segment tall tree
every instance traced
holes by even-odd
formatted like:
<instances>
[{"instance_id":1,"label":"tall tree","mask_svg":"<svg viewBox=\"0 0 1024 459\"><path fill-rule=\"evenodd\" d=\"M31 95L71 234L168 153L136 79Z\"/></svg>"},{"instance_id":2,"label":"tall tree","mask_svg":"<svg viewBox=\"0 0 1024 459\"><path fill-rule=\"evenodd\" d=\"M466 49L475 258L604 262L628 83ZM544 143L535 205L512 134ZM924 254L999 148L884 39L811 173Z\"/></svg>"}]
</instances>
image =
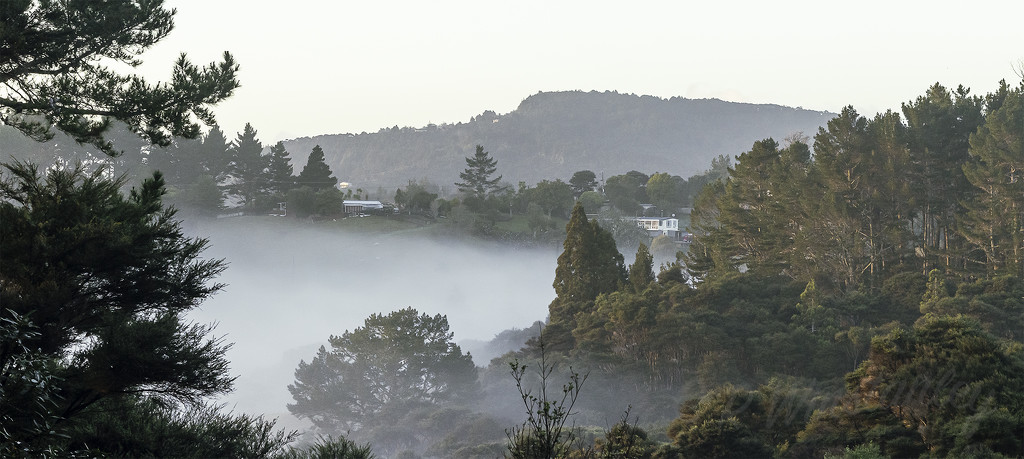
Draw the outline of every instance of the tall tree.
<instances>
[{"instance_id":1,"label":"tall tree","mask_svg":"<svg viewBox=\"0 0 1024 459\"><path fill-rule=\"evenodd\" d=\"M970 153L973 159L962 167L965 177L977 191L964 204L967 210L959 227L960 232L970 243L984 254L984 260L968 257L972 261L984 264L989 275L998 275L1004 272L1024 278L1024 195L1024 94L1024 82L1017 88L1008 91L1004 82L1001 89L1002 95L998 100L998 108L994 108L987 114L985 123L970 138Z\"/></svg>"},{"instance_id":2,"label":"tall tree","mask_svg":"<svg viewBox=\"0 0 1024 459\"><path fill-rule=\"evenodd\" d=\"M172 31L174 11L165 8L162 1L114 1L88 5L63 2L21 0L5 3L0 12L3 29L0 35L0 91L0 121L38 140L51 139L54 127L82 143L89 143L112 155L118 149L102 136L114 118L125 122L132 131L157 144L168 145L172 136L197 137L200 132L196 119L208 125L215 123L210 107L228 97L239 86L235 76L238 69L231 55L225 52L223 61L199 69L183 55L177 60L169 83L152 85L137 75L122 75L110 69L110 62L137 65L141 54Z\"/></svg>"},{"instance_id":3,"label":"tall tree","mask_svg":"<svg viewBox=\"0 0 1024 459\"><path fill-rule=\"evenodd\" d=\"M296 179L297 186L307 186L317 191L329 188L333 188L338 183L338 179L334 177L330 167L326 164L324 152L320 146L316 145L312 150L307 160L306 164Z\"/></svg>"},{"instance_id":4,"label":"tall tree","mask_svg":"<svg viewBox=\"0 0 1024 459\"><path fill-rule=\"evenodd\" d=\"M962 214L961 201L971 186L964 175L962 167L968 160L969 137L984 121L982 113L983 99L969 94L969 90L961 86L954 93L937 83L912 102L903 104L902 109L908 128L911 166L909 177L921 217L915 232L920 234L917 246L924 255L923 274L938 266L955 273L965 269L963 254L966 246L957 232L957 215Z\"/></svg>"},{"instance_id":5,"label":"tall tree","mask_svg":"<svg viewBox=\"0 0 1024 459\"><path fill-rule=\"evenodd\" d=\"M247 122L243 131L237 134L236 140L232 143L229 153L229 161L227 165L228 182L225 188L228 195L236 198L244 206L250 208L255 206L257 197L265 193L268 187L267 176L268 157L262 154L263 146L257 137L257 131Z\"/></svg>"},{"instance_id":6,"label":"tall tree","mask_svg":"<svg viewBox=\"0 0 1024 459\"><path fill-rule=\"evenodd\" d=\"M703 191L698 194L690 218L689 231L693 233L693 240L682 259L690 276L699 280L706 280L735 270L735 266L731 257L736 251L731 238L722 223L720 202L723 198L726 188L725 182L716 180L705 185Z\"/></svg>"},{"instance_id":7,"label":"tall tree","mask_svg":"<svg viewBox=\"0 0 1024 459\"><path fill-rule=\"evenodd\" d=\"M781 258L784 254L786 241L781 230L786 220L779 205L779 199L781 195L780 180L776 173L780 158L779 145L774 139L768 138L754 143L751 150L738 156L736 165L729 169L729 178L719 206L721 212L719 219L735 245L740 251L734 254L737 264L746 264L748 269L755 270L765 269L777 274L785 266Z\"/></svg>"},{"instance_id":8,"label":"tall tree","mask_svg":"<svg viewBox=\"0 0 1024 459\"><path fill-rule=\"evenodd\" d=\"M268 160L267 176L269 183L268 188L272 193L284 196L294 186L295 180L293 176L293 168L291 164L291 159L283 143L279 142L270 148L270 154Z\"/></svg>"},{"instance_id":9,"label":"tall tree","mask_svg":"<svg viewBox=\"0 0 1024 459\"><path fill-rule=\"evenodd\" d=\"M803 241L811 250L816 266L837 285L845 288L863 285L869 288L880 288L884 277L909 257L909 248L913 246L911 227L915 214L913 193L906 175L910 162L906 130L898 114L890 111L869 120L860 116L852 107L848 107L815 136L815 159L812 178L814 188L806 196L807 212L814 229Z\"/></svg>"},{"instance_id":10,"label":"tall tree","mask_svg":"<svg viewBox=\"0 0 1024 459\"><path fill-rule=\"evenodd\" d=\"M163 177L157 173L125 197L120 191L125 181L102 169L90 174L68 162L43 174L33 164L3 164L0 182L0 254L0 386L0 456L65 456L148 455L132 447L160 437L162 449L195 433L200 440L218 439L180 449L191 454L261 457L278 451L291 437L271 434L272 423L245 416L218 415L200 406L206 398L226 392L231 386L222 340L210 336L211 327L189 323L184 315L221 286L208 283L224 268L222 261L198 259L207 242L184 237L172 210L162 207ZM173 136L196 138L200 124L215 124L210 107L229 96L237 86L237 66L226 52L224 62L199 69L180 57L169 83L153 85L134 75L122 75L106 66L117 64L139 65L141 54L171 31L173 10L164 9L162 1L63 2L19 0L0 6L0 120L41 141L60 131L113 156L126 146L108 141L113 137L106 129L118 120L151 143L167 145ZM191 432L184 433L164 416L168 411L189 419ZM127 421L123 417L104 423L100 419L126 407L137 408ZM95 427L102 432L100 442L89 441L83 431ZM139 155L111 163L116 167L139 165ZM113 433L107 429L131 423L130 430ZM174 401L197 408L189 413ZM167 409L158 414L152 405Z\"/></svg>"},{"instance_id":11,"label":"tall tree","mask_svg":"<svg viewBox=\"0 0 1024 459\"><path fill-rule=\"evenodd\" d=\"M106 179L103 169L87 175L81 168L52 169L43 174L34 166L18 164L6 165L0 185L0 252L5 260L0 266L0 314L5 324L18 324L14 334L4 333L0 340L0 413L0 443L17 442L39 446L55 440L82 412L103 399L145 395L193 403L231 389L224 343L209 336L211 327L190 324L184 315L222 287L209 282L225 268L223 261L199 259L208 242L185 237L171 209L164 209L160 201L165 188L159 172L125 197L119 191L124 181ZM29 363L45 357L47 365L35 367L18 364L28 358Z\"/></svg>"},{"instance_id":12,"label":"tall tree","mask_svg":"<svg viewBox=\"0 0 1024 459\"><path fill-rule=\"evenodd\" d=\"M227 167L230 160L230 154L231 146L222 130L215 124L206 135L202 138L202 145L198 159L205 174L210 176L219 182L226 180L227 176Z\"/></svg>"},{"instance_id":13,"label":"tall tree","mask_svg":"<svg viewBox=\"0 0 1024 459\"><path fill-rule=\"evenodd\" d=\"M575 314L591 307L595 298L600 294L615 291L626 279L623 257L616 248L614 238L595 221L589 221L581 204L577 201L566 228L567 234L563 244L564 250L558 258L553 286L557 297L549 307L551 323L566 326L569 331L575 324Z\"/></svg>"},{"instance_id":14,"label":"tall tree","mask_svg":"<svg viewBox=\"0 0 1024 459\"><path fill-rule=\"evenodd\" d=\"M467 167L460 175L461 182L455 183L459 190L479 200L483 200L503 188L499 184L503 176L491 178L497 169L497 161L488 154L481 145L477 145L474 157L465 157Z\"/></svg>"}]
</instances>

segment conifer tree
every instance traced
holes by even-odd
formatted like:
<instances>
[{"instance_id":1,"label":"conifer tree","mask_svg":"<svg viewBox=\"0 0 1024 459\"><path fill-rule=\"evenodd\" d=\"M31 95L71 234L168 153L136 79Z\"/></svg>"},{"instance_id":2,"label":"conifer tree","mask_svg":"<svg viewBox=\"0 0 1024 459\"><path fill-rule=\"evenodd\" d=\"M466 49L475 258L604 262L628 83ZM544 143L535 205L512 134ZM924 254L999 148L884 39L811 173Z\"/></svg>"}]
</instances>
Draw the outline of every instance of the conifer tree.
<instances>
[{"instance_id":1,"label":"conifer tree","mask_svg":"<svg viewBox=\"0 0 1024 459\"><path fill-rule=\"evenodd\" d=\"M238 67L229 53L224 53L223 61L200 69L182 55L175 64L172 80L165 84L150 84L138 75L122 75L111 69L110 62L134 65L140 64L139 55L161 40L172 30L174 10L166 8L162 2L105 2L69 5L65 2L35 1L5 1L0 11L3 27L0 37L0 88L0 123L14 127L37 141L52 138L54 129L65 132L80 143L89 143L110 154L116 154L118 149L102 136L114 118L123 121L134 132L159 145L168 145L173 136L196 137L200 132L196 119L208 125L215 123L209 107L227 98L240 85L235 78Z\"/></svg>"},{"instance_id":2,"label":"conifer tree","mask_svg":"<svg viewBox=\"0 0 1024 459\"><path fill-rule=\"evenodd\" d=\"M123 181L106 179L103 169L87 175L81 168L55 169L42 173L34 166L17 163L4 166L0 183L0 219L3 223L0 247L5 262L0 263L0 324L3 328L0 345L0 456L10 446L57 442L64 428L85 410L101 400L144 395L194 403L229 390L232 384L222 340L208 336L212 328L190 323L183 315L222 287L209 282L224 269L223 261L198 259L207 244L206 240L185 238L172 210L163 208L164 183L159 172L125 197L120 191ZM39 362L38 367L24 362Z\"/></svg>"},{"instance_id":3,"label":"conifer tree","mask_svg":"<svg viewBox=\"0 0 1024 459\"><path fill-rule=\"evenodd\" d=\"M312 150L305 165L296 180L297 185L302 186L307 186L317 191L334 187L338 183L338 179L332 175L330 167L326 164L324 152L320 146L316 145Z\"/></svg>"},{"instance_id":4,"label":"conifer tree","mask_svg":"<svg viewBox=\"0 0 1024 459\"><path fill-rule=\"evenodd\" d=\"M502 189L498 184L502 178L501 174L495 178L490 178L496 171L497 161L493 158L484 150L482 145L477 145L475 155L466 159L467 168L460 175L461 182L455 183L460 192L466 193L479 200L485 199L492 194Z\"/></svg>"},{"instance_id":5,"label":"conifer tree","mask_svg":"<svg viewBox=\"0 0 1024 459\"><path fill-rule=\"evenodd\" d=\"M213 177L216 181L221 182L227 179L227 168L230 158L230 145L223 131L215 124L203 138L199 159L205 174Z\"/></svg>"},{"instance_id":6,"label":"conifer tree","mask_svg":"<svg viewBox=\"0 0 1024 459\"><path fill-rule=\"evenodd\" d=\"M557 296L550 306L550 320L552 324L561 324L571 330L575 323L575 314L592 306L595 298L600 294L615 291L626 279L623 258L616 248L614 238L595 221L589 221L581 204L578 201L574 207L568 224L563 253L559 256L553 285Z\"/></svg>"},{"instance_id":7,"label":"conifer tree","mask_svg":"<svg viewBox=\"0 0 1024 459\"><path fill-rule=\"evenodd\" d=\"M227 166L227 173L230 178L225 188L228 194L235 197L245 207L254 207L257 197L266 192L268 186L267 175L268 158L262 154L263 145L257 138L257 132L248 122L242 132L238 134L229 151L229 160Z\"/></svg>"},{"instance_id":8,"label":"conifer tree","mask_svg":"<svg viewBox=\"0 0 1024 459\"><path fill-rule=\"evenodd\" d=\"M705 185L702 191L698 195L691 213L689 230L694 236L689 248L682 258L688 273L691 277L700 280L707 280L723 273L735 271L731 256L735 251L732 245L732 241L720 220L721 212L719 202L724 194L726 185L724 181L716 180Z\"/></svg>"},{"instance_id":9,"label":"conifer tree","mask_svg":"<svg viewBox=\"0 0 1024 459\"><path fill-rule=\"evenodd\" d=\"M634 263L629 267L628 278L636 293L640 293L656 279L653 270L653 257L645 244L641 243L638 247Z\"/></svg>"},{"instance_id":10,"label":"conifer tree","mask_svg":"<svg viewBox=\"0 0 1024 459\"><path fill-rule=\"evenodd\" d=\"M960 233L984 254L984 260L973 260L985 264L987 273L997 275L1004 272L1024 277L1024 195L1024 90L1024 83L1014 90L1006 91L1004 82L1003 95L998 100L998 107L987 114L986 121L970 139L970 152L973 160L962 167L967 179L976 190L971 199L964 201L967 210L959 227Z\"/></svg>"},{"instance_id":11,"label":"conifer tree","mask_svg":"<svg viewBox=\"0 0 1024 459\"><path fill-rule=\"evenodd\" d=\"M751 150L740 155L735 166L729 169L729 178L723 198L719 206L721 213L720 218L733 243L741 251L735 254L737 264L745 263L748 269L759 270L763 268L778 272L782 263L780 259L784 249L780 229L783 221L778 203L780 192L776 170L780 157L778 143L769 138L754 143Z\"/></svg>"},{"instance_id":12,"label":"conifer tree","mask_svg":"<svg viewBox=\"0 0 1024 459\"><path fill-rule=\"evenodd\" d=\"M286 194L294 185L293 168L289 154L283 143L279 142L270 148L267 176L269 183L268 189L275 194L282 195Z\"/></svg>"},{"instance_id":13,"label":"conifer tree","mask_svg":"<svg viewBox=\"0 0 1024 459\"><path fill-rule=\"evenodd\" d=\"M909 173L903 176L910 181L921 219L917 226L919 235L916 245L925 256L922 274L936 267L958 272L964 269L963 253L966 243L956 231L958 227L957 218L962 214L961 201L971 186L964 175L962 167L968 160L969 137L984 121L982 113L983 101L981 97L970 96L969 90L961 86L954 93L937 83L912 102L903 104L902 109L908 127L910 163Z\"/></svg>"}]
</instances>

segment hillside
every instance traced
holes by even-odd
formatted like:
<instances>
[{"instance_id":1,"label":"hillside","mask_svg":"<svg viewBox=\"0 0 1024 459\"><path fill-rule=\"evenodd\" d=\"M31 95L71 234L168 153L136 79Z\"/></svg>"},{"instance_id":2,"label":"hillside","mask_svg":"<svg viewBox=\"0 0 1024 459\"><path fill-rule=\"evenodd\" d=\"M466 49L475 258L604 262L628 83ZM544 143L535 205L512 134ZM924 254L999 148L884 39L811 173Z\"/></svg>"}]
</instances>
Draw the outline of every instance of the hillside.
<instances>
[{"instance_id":1,"label":"hillside","mask_svg":"<svg viewBox=\"0 0 1024 459\"><path fill-rule=\"evenodd\" d=\"M472 155L475 145L480 144L498 160L499 172L510 184L522 181L532 184L543 179L568 179L577 170L588 169L606 177L636 170L648 173L662 171L685 177L708 169L712 158L721 155L734 156L749 149L754 141L769 137L780 140L799 132L811 136L835 114L773 105L757 105L709 99L660 98L625 94L575 91L540 93L528 97L512 112L500 115L487 111L465 123L433 125L422 128L385 128L376 133L326 135L284 141L298 172L314 145L322 146L329 164L339 178L367 190L404 186L409 179L427 179L436 184L451 187L465 165L464 158Z\"/></svg>"}]
</instances>

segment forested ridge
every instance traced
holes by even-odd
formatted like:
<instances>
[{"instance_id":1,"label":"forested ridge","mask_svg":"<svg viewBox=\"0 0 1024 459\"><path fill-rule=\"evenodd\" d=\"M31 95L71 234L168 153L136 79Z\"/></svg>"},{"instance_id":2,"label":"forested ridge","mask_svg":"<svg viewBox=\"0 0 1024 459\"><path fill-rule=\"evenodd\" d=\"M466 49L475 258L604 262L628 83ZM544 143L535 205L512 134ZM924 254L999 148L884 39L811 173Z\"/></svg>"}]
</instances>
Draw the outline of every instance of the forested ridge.
<instances>
[{"instance_id":1,"label":"forested ridge","mask_svg":"<svg viewBox=\"0 0 1024 459\"><path fill-rule=\"evenodd\" d=\"M754 140L768 136L783 138L795 132L814 132L834 114L781 106L737 103L711 99L662 98L612 92L539 92L524 99L517 109L504 115L486 111L466 122L415 127L390 127L374 133L341 134L286 140L285 145L293 151L307 151L315 145L322 145L331 169L344 172L343 179L371 189L403 186L409 179L445 184L456 182L463 157L471 154L475 145L484 145L502 165L502 175L512 184L522 181L534 183L544 179L568 179L575 171L586 168L607 176L622 174L630 170L671 172L685 177L699 173L717 156L734 154Z\"/></svg>"}]
</instances>

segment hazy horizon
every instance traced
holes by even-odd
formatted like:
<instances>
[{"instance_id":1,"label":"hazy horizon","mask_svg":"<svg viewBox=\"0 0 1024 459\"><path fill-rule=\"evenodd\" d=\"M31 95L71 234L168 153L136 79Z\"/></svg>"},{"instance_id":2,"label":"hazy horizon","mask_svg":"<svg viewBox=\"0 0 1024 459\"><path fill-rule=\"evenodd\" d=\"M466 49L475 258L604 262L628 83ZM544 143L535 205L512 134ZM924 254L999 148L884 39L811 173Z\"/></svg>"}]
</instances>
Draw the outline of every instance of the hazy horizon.
<instances>
[{"instance_id":1,"label":"hazy horizon","mask_svg":"<svg viewBox=\"0 0 1024 459\"><path fill-rule=\"evenodd\" d=\"M627 6L574 1L505 4L458 1L440 4L400 1L353 3L298 0L283 8L264 8L236 1L167 0L166 6L177 9L175 31L145 54L139 72L152 81L168 80L174 59L183 51L199 66L219 59L224 50L232 52L240 66L241 89L213 110L229 136L251 122L266 143L307 136L378 131L383 128L464 122L486 110L508 113L537 91L608 90L661 97L714 98L735 102L768 103L836 113L849 104L865 115L897 109L937 82L952 88L962 84L981 95L996 89L1000 79L1015 80L1014 66L1024 60L1024 28L1018 27L1024 4L988 0L971 4L975 11L986 12L982 21L958 14L960 2L901 3L870 1L841 5L807 1L711 3L653 1Z\"/></svg>"}]
</instances>

